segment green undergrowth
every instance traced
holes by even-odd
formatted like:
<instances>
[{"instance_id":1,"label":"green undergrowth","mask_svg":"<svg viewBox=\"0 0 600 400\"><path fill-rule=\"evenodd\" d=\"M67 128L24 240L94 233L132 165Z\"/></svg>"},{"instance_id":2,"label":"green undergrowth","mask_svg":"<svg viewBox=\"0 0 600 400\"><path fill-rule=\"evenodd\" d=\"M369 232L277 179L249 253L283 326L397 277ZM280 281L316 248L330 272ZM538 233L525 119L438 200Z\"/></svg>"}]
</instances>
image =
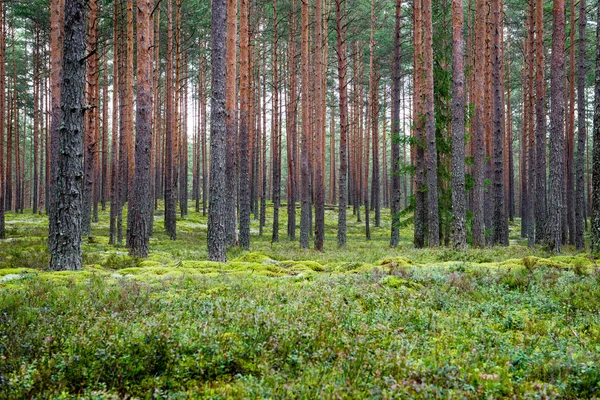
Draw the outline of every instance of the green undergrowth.
<instances>
[{"instance_id":1,"label":"green undergrowth","mask_svg":"<svg viewBox=\"0 0 600 400\"><path fill-rule=\"evenodd\" d=\"M388 248L390 216L384 213L381 227L372 227L372 240L364 240L364 225L349 214L347 247L336 248L336 211L327 209L325 253L302 249L286 238L284 206L279 244L270 244L270 212L264 237L253 233L251 250L229 249L227 264L206 261L206 217L192 211L178 222L178 240L172 242L165 236L160 213L156 213L150 256L145 259L130 258L124 245L108 245L108 212L100 212L100 222L93 224L93 239L84 241L84 271L47 272L45 216L7 214L8 238L0 248L0 399L42 398L224 398L592 398L600 396L600 268L592 257L568 247L563 256L553 256L541 248L528 249L516 225L511 225L511 246L457 251L447 248L413 249L410 228L402 228L399 248ZM257 221L252 221L253 232L258 232Z\"/></svg>"}]
</instances>

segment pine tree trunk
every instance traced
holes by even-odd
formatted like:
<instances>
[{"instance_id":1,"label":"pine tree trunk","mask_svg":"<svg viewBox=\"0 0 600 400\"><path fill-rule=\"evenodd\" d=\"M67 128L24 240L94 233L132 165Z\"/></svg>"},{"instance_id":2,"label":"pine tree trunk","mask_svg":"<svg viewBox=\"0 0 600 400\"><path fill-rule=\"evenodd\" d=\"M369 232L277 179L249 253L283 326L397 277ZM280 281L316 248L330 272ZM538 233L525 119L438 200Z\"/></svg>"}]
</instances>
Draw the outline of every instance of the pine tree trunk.
<instances>
[{"instance_id":1,"label":"pine tree trunk","mask_svg":"<svg viewBox=\"0 0 600 400\"><path fill-rule=\"evenodd\" d=\"M119 196L119 152L119 148L118 144L120 140L119 136L119 95L118 97L119 89L119 51L118 36L119 32L118 27L118 5L115 0L113 11L113 84L112 107L112 126L111 163L110 168L111 170L110 207L109 244L115 244L117 241L117 230L118 210L120 201Z\"/></svg>"},{"instance_id":2,"label":"pine tree trunk","mask_svg":"<svg viewBox=\"0 0 600 400\"><path fill-rule=\"evenodd\" d=\"M458 249L465 249L467 245L466 238L466 209L465 186L465 163L464 116L465 102L464 79L464 67L463 63L464 53L463 24L463 9L462 0L452 0L452 30L453 34L452 63L453 80L452 91L452 212L454 217L453 222L453 236L452 240L453 246Z\"/></svg>"},{"instance_id":3,"label":"pine tree trunk","mask_svg":"<svg viewBox=\"0 0 600 400\"><path fill-rule=\"evenodd\" d=\"M504 171L505 167L504 162L504 104L502 98L502 83L501 66L502 62L501 51L501 33L502 27L500 14L503 12L500 5L500 0L492 0L493 30L492 72L493 94L494 157L493 163L494 165L494 220L493 224L494 228L493 241L494 245L503 245L508 246L508 220L506 214L504 184Z\"/></svg>"},{"instance_id":4,"label":"pine tree trunk","mask_svg":"<svg viewBox=\"0 0 600 400\"><path fill-rule=\"evenodd\" d=\"M225 183L226 175L225 171L226 163L227 140L226 125L226 46L227 15L226 0L212 0L211 51L212 68L211 75L211 90L212 94L211 109L211 126L210 193L208 227L208 260L226 262L226 239L225 235L226 203L227 196ZM244 9L246 0L242 0L242 20L245 13ZM243 21L240 28L245 29Z\"/></svg>"},{"instance_id":5,"label":"pine tree trunk","mask_svg":"<svg viewBox=\"0 0 600 400\"><path fill-rule=\"evenodd\" d=\"M348 122L348 101L347 78L347 55L344 20L343 18L345 7L342 10L342 0L335 0L336 26L336 48L338 67L338 83L340 114L340 133L339 156L340 161L339 172L339 196L338 219L338 229L337 234L338 246L342 247L346 245L346 220L348 197L347 177L348 173L347 148Z\"/></svg>"},{"instance_id":6,"label":"pine tree trunk","mask_svg":"<svg viewBox=\"0 0 600 400\"><path fill-rule=\"evenodd\" d=\"M422 0L417 0L413 3L414 27L414 61L415 65L414 86L414 111L415 131L416 149L415 156L416 178L415 210L414 223L414 244L416 248L421 248L425 246L426 222L427 217L426 212L426 194L425 169L425 152L426 142L424 128L424 107L423 98L424 90L423 79L424 75L423 52L423 21Z\"/></svg>"},{"instance_id":7,"label":"pine tree trunk","mask_svg":"<svg viewBox=\"0 0 600 400\"><path fill-rule=\"evenodd\" d=\"M39 50L41 46L39 38L39 28L35 23L34 28L33 68L33 105L34 120L33 123L33 186L32 209L33 214L38 214L38 181L39 179L38 170L39 138L40 134L39 129L40 125L39 114L40 109L39 105L40 73L40 59Z\"/></svg>"},{"instance_id":8,"label":"pine tree trunk","mask_svg":"<svg viewBox=\"0 0 600 400\"><path fill-rule=\"evenodd\" d=\"M535 141L535 184L534 191L530 190L531 195L535 194L535 242L539 244L545 242L547 235L546 224L548 217L547 209L546 182L546 110L545 102L546 92L546 85L544 75L545 66L544 61L543 14L544 0L536 0L535 7L535 47L536 65L535 69L536 73L535 80L535 114L536 118Z\"/></svg>"},{"instance_id":9,"label":"pine tree trunk","mask_svg":"<svg viewBox=\"0 0 600 400\"><path fill-rule=\"evenodd\" d=\"M586 4L585 0L580 0L579 5L579 27L578 50L578 70L577 91L578 97L577 101L578 105L578 128L577 149L575 163L575 180L576 184L575 197L575 223L574 244L578 250L585 250L585 245L584 240L585 226L584 222L585 218L585 151L587 135L586 122L586 111L585 90L586 68L585 62L586 46Z\"/></svg>"},{"instance_id":10,"label":"pine tree trunk","mask_svg":"<svg viewBox=\"0 0 600 400\"><path fill-rule=\"evenodd\" d=\"M57 179L56 198L53 206L55 207L57 226L51 227L50 234L55 238L51 242L50 252L51 256L50 265L51 270L80 270L82 266L81 231L83 167L83 142L85 101L84 96L85 74L85 66L80 62L85 57L86 45L86 0L66 0L65 9L63 69L61 91L61 103L62 115L60 132Z\"/></svg>"},{"instance_id":11,"label":"pine tree trunk","mask_svg":"<svg viewBox=\"0 0 600 400\"><path fill-rule=\"evenodd\" d=\"M49 164L48 204L49 228L50 232L58 230L57 221L57 208L54 203L56 197L58 162L59 140L59 133L61 118L61 97L62 61L64 30L64 0L51 0L50 9L50 25L51 69L51 114ZM9 203L11 194L10 188L11 156L10 144L11 138L10 126L7 137L6 150L7 148L6 163L5 200L4 204L10 209ZM48 240L48 247L53 248L56 237L50 233ZM6 36L6 30L4 35L2 35L4 43ZM10 121L9 117L6 121Z\"/></svg>"},{"instance_id":12,"label":"pine tree trunk","mask_svg":"<svg viewBox=\"0 0 600 400\"><path fill-rule=\"evenodd\" d=\"M280 149L281 145L280 140L280 130L279 95L278 55L278 32L277 9L277 1L273 0L273 43L272 79L273 85L272 90L273 94L272 101L272 123L271 134L274 145L271 150L272 158L272 195L274 211L273 213L272 242L275 243L279 241L279 213L281 194L281 168ZM264 134L266 138L266 132Z\"/></svg>"},{"instance_id":13,"label":"pine tree trunk","mask_svg":"<svg viewBox=\"0 0 600 400\"><path fill-rule=\"evenodd\" d=\"M425 114L425 129L427 146L426 151L427 186L428 232L428 241L429 247L438 247L440 238L438 203L437 149L436 148L436 133L434 109L433 64L432 23L432 7L431 0L423 0L423 37L425 80L424 84Z\"/></svg>"},{"instance_id":14,"label":"pine tree trunk","mask_svg":"<svg viewBox=\"0 0 600 400\"><path fill-rule=\"evenodd\" d=\"M401 95L401 55L402 37L401 39L402 7L401 0L395 0L395 7L394 55L392 69L392 99L391 122L391 164L390 168L391 176L391 209L392 221L390 242L390 246L394 248L398 246L400 238L399 225L400 221L401 201L400 162L400 117Z\"/></svg>"},{"instance_id":15,"label":"pine tree trunk","mask_svg":"<svg viewBox=\"0 0 600 400\"><path fill-rule=\"evenodd\" d=\"M311 185L310 181L311 177L310 166L309 162L310 158L311 133L310 124L310 106L309 95L310 91L309 76L309 65L308 54L309 50L308 41L308 27L309 23L308 8L308 2L303 0L302 1L301 49L302 67L302 93L301 97L302 107L302 138L301 161L301 199L302 203L301 210L300 237L300 248L309 248L309 236L311 221Z\"/></svg>"},{"instance_id":16,"label":"pine tree trunk","mask_svg":"<svg viewBox=\"0 0 600 400\"><path fill-rule=\"evenodd\" d=\"M289 240L294 241L296 234L296 201L297 185L298 181L297 176L297 156L298 152L297 139L297 117L296 56L296 1L292 0L291 4L289 44L289 55L288 59L289 67L289 104L286 108L287 114L286 122L287 148L288 184L287 196L288 206L288 211L287 230Z\"/></svg>"},{"instance_id":17,"label":"pine tree trunk","mask_svg":"<svg viewBox=\"0 0 600 400\"><path fill-rule=\"evenodd\" d=\"M106 209L106 202L109 197L109 182L108 159L109 155L108 146L109 141L108 136L108 128L109 124L108 109L109 111L108 103L109 99L108 92L108 56L107 45L105 41L104 49L105 49L103 73L102 113L102 142L101 146L102 150L101 161L101 182L100 195L101 207L103 211Z\"/></svg>"},{"instance_id":18,"label":"pine tree trunk","mask_svg":"<svg viewBox=\"0 0 600 400\"><path fill-rule=\"evenodd\" d=\"M565 115L564 102L564 76L565 58L564 54L565 42L565 0L553 0L553 24L551 70L551 88L550 139L550 183L548 203L548 223L547 236L549 249L556 253L561 253L562 237L562 218L563 206L562 189L564 185L564 119Z\"/></svg>"},{"instance_id":19,"label":"pine tree trunk","mask_svg":"<svg viewBox=\"0 0 600 400\"><path fill-rule=\"evenodd\" d=\"M569 87L568 104L568 113L566 121L565 161L565 189L566 221L563 221L563 225L567 228L565 232L568 238L568 244L575 245L575 167L574 163L575 141L575 73L575 0L570 0L570 14L569 27L570 31L569 38L569 72L568 83ZM567 96L565 96L565 101L567 100Z\"/></svg>"},{"instance_id":20,"label":"pine tree trunk","mask_svg":"<svg viewBox=\"0 0 600 400\"><path fill-rule=\"evenodd\" d=\"M5 219L5 183L6 179L4 173L4 154L6 150L5 143L6 90L6 67L5 63L6 47L6 33L5 0L0 0L0 239L6 238ZM54 23L55 15L54 4L51 4L51 23ZM51 30L54 26L52 24Z\"/></svg>"},{"instance_id":21,"label":"pine tree trunk","mask_svg":"<svg viewBox=\"0 0 600 400\"><path fill-rule=\"evenodd\" d=\"M226 76L226 144L226 177L227 193L225 211L227 216L225 223L226 245L237 245L236 228L238 199L237 192L237 172L238 168L237 151L237 42L237 0L227 0L227 26L226 39L227 43L226 56L226 63L227 67Z\"/></svg>"},{"instance_id":22,"label":"pine tree trunk","mask_svg":"<svg viewBox=\"0 0 600 400\"><path fill-rule=\"evenodd\" d=\"M596 58L595 81L594 87L595 91L594 108L593 146L592 167L592 175L591 218L591 242L592 252L597 255L600 254L600 46L596 46ZM597 23L596 38L597 43L600 42L600 24ZM600 21L600 7L598 7L598 21Z\"/></svg>"},{"instance_id":23,"label":"pine tree trunk","mask_svg":"<svg viewBox=\"0 0 600 400\"><path fill-rule=\"evenodd\" d=\"M315 119L315 141L317 145L315 148L315 182L314 186L315 206L315 249L319 251L323 251L324 241L324 210L325 196L324 173L324 165L321 164L321 152L324 150L321 145L324 133L323 126L323 121L324 117L322 106L323 99L325 91L323 87L323 43L322 20L322 0L315 0L315 64L315 102L316 106Z\"/></svg>"},{"instance_id":24,"label":"pine tree trunk","mask_svg":"<svg viewBox=\"0 0 600 400\"><path fill-rule=\"evenodd\" d=\"M167 52L166 71L165 94L166 117L165 122L166 125L165 152L164 185L165 193L165 214L164 221L165 229L171 240L176 240L176 209L177 197L175 171L175 159L176 155L173 143L177 140L175 128L174 86L173 77L173 13L172 0L168 0L167 7Z\"/></svg>"},{"instance_id":25,"label":"pine tree trunk","mask_svg":"<svg viewBox=\"0 0 600 400\"><path fill-rule=\"evenodd\" d=\"M149 224L151 220L149 215L153 210L151 187L152 116L153 112L152 97L153 75L153 65L152 60L153 52L151 39L153 26L151 16L153 5L152 0L138 0L137 5L137 78L135 160L134 186L130 200L132 204L131 209L129 236L128 241L131 255L138 257L147 257L149 250L149 240L151 230Z\"/></svg>"},{"instance_id":26,"label":"pine tree trunk","mask_svg":"<svg viewBox=\"0 0 600 400\"><path fill-rule=\"evenodd\" d=\"M253 144L250 137L249 130L249 122L250 100L251 95L250 86L249 44L248 11L248 0L240 0L240 99L239 134L240 180L239 196L240 210L239 222L240 238L239 236L240 247L248 250L250 243L250 216L251 212L250 173L251 154L250 149Z\"/></svg>"}]
</instances>

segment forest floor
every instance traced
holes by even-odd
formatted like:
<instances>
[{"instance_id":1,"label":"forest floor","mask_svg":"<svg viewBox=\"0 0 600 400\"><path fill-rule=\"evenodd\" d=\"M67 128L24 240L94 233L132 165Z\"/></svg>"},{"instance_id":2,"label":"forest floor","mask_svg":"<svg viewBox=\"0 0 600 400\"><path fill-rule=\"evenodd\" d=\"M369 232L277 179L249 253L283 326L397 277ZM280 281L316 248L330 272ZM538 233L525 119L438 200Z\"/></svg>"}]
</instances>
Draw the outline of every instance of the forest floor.
<instances>
[{"instance_id":1,"label":"forest floor","mask_svg":"<svg viewBox=\"0 0 600 400\"><path fill-rule=\"evenodd\" d=\"M271 244L270 217L263 236L259 236L258 221L253 220L251 252L230 249L226 265L206 261L206 218L190 209L190 214L177 222L178 241L170 241L164 233L162 216L157 214L149 259L130 259L124 246L108 246L108 212L100 212L100 222L93 224L93 241L85 240L83 272L47 272L47 217L27 213L7 215L7 236L0 246L0 398L257 398L587 398L600 396L600 269L593 258L568 247L563 256L552 256L542 248L528 249L517 224L511 226L511 247L458 252L447 248L414 250L411 225L401 229L401 246L389 249L389 211L383 211L383 228L372 228L372 240L364 240L364 225L349 213L347 249L336 248L336 211L327 210L325 253L302 249L286 239L286 213L282 207L281 243Z\"/></svg>"}]
</instances>

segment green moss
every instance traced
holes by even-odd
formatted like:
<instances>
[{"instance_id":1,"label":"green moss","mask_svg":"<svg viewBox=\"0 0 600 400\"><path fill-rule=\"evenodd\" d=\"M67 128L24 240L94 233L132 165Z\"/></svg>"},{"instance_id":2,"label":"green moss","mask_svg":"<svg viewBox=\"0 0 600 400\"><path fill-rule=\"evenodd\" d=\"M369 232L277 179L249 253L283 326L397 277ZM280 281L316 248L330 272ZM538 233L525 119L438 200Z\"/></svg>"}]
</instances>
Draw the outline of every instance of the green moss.
<instances>
[{"instance_id":1,"label":"green moss","mask_svg":"<svg viewBox=\"0 0 600 400\"><path fill-rule=\"evenodd\" d=\"M235 259L235 261L245 262L258 263L270 262L273 261L272 258L264 254L257 252L249 252Z\"/></svg>"},{"instance_id":2,"label":"green moss","mask_svg":"<svg viewBox=\"0 0 600 400\"><path fill-rule=\"evenodd\" d=\"M412 281L394 276L390 275L380 280L379 283L382 285L394 288L401 288L418 289L422 288L422 285Z\"/></svg>"}]
</instances>

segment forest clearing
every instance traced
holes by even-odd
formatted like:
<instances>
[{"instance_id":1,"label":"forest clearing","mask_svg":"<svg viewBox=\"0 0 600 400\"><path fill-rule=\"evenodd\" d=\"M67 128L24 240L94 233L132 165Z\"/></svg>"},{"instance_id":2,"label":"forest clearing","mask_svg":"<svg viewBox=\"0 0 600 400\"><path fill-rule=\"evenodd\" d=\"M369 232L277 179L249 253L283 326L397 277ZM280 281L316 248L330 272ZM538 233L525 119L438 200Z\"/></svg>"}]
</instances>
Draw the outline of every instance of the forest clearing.
<instances>
[{"instance_id":1,"label":"forest clearing","mask_svg":"<svg viewBox=\"0 0 600 400\"><path fill-rule=\"evenodd\" d=\"M199 399L392 399L594 399L600 396L600 5L577 0L0 0L0 399Z\"/></svg>"}]
</instances>

